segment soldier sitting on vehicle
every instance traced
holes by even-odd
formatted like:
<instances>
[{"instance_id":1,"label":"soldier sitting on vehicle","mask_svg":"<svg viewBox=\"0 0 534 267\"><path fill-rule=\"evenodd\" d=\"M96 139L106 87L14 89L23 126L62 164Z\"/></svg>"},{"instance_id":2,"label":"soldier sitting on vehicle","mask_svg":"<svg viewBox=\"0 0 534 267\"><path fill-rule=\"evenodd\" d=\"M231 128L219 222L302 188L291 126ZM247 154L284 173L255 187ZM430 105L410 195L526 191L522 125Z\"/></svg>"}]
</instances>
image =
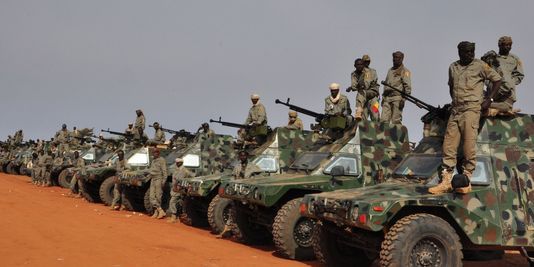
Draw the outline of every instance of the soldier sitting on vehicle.
<instances>
[{"instance_id":1,"label":"soldier sitting on vehicle","mask_svg":"<svg viewBox=\"0 0 534 267\"><path fill-rule=\"evenodd\" d=\"M289 118L288 120L288 124L284 127L287 129L296 130L303 130L303 125L302 120L298 117L298 113L296 111L290 110L288 114Z\"/></svg>"},{"instance_id":2,"label":"soldier sitting on vehicle","mask_svg":"<svg viewBox=\"0 0 534 267\"><path fill-rule=\"evenodd\" d=\"M342 134L344 129L348 128L352 125L354 120L351 114L350 102L346 96L340 93L340 85L337 83L331 83L329 87L330 91L330 95L325 98L325 107L324 112L327 117L321 121L321 126L326 129L321 133L321 139L328 141L332 141L338 138L340 134Z\"/></svg>"},{"instance_id":3,"label":"soldier sitting on vehicle","mask_svg":"<svg viewBox=\"0 0 534 267\"><path fill-rule=\"evenodd\" d=\"M200 138L206 139L211 137L215 135L214 131L210 129L209 124L205 122L206 123L202 123L201 127L197 130L197 137Z\"/></svg>"},{"instance_id":4,"label":"soldier sitting on vehicle","mask_svg":"<svg viewBox=\"0 0 534 267\"><path fill-rule=\"evenodd\" d=\"M162 130L159 123L158 122L154 122L153 125L152 125L155 131L155 133L154 138L147 141L147 144L150 145L157 145L164 144L165 142L165 134Z\"/></svg>"}]
</instances>

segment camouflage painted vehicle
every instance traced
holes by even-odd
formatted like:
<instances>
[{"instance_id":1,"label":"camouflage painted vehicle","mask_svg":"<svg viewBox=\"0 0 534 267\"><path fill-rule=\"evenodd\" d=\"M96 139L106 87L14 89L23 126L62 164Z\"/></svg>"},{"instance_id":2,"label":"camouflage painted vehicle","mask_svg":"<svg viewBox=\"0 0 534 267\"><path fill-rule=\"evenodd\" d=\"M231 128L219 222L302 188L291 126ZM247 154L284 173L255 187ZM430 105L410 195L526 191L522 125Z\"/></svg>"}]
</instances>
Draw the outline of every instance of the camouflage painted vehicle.
<instances>
[{"instance_id":1,"label":"camouflage painted vehicle","mask_svg":"<svg viewBox=\"0 0 534 267\"><path fill-rule=\"evenodd\" d=\"M219 233L223 230L228 218L228 210L232 201L228 199L222 198L217 195L221 181L230 179L232 168L228 168L223 172L218 174L182 179L177 181L184 199L185 207L184 212L188 213L189 223L193 225L205 225L209 223L213 233ZM311 132L298 130L291 130L284 128L276 128L266 137L266 142L257 148L249 149L249 155L251 156L252 162L261 168L265 173L274 174L281 173L283 169L287 169L293 162L297 154L303 151L314 150L317 145Z\"/></svg>"},{"instance_id":2,"label":"camouflage painted vehicle","mask_svg":"<svg viewBox=\"0 0 534 267\"><path fill-rule=\"evenodd\" d=\"M16 154L10 159L12 160L7 161L7 164L5 168L5 172L9 174L16 175L22 174L21 171L21 167L25 166L31 159L32 154L33 150L29 148L21 148L17 149Z\"/></svg>"},{"instance_id":3,"label":"camouflage painted vehicle","mask_svg":"<svg viewBox=\"0 0 534 267\"><path fill-rule=\"evenodd\" d=\"M270 176L262 176L244 180L232 180L224 182L220 188L219 195L225 198L233 199L236 207L235 222L242 239L247 243L256 243L261 242L272 235L277 250L283 255L292 259L310 259L314 257L311 245L311 235L315 222L301 216L298 209L301 199L304 195L317 192L330 191L346 188L353 188L373 185L384 181L391 176L393 170L410 149L407 130L405 126L363 121L343 132L343 136L332 143L312 152L303 152L294 162L286 173Z\"/></svg>"},{"instance_id":4,"label":"camouflage painted vehicle","mask_svg":"<svg viewBox=\"0 0 534 267\"><path fill-rule=\"evenodd\" d=\"M359 266L370 265L375 258L379 258L381 266L462 266L463 251L505 250L519 250L524 255L534 255L534 185L534 115L517 114L511 117L485 118L481 120L477 142L477 163L476 170L471 180L472 192L465 194L449 193L434 195L428 193L428 188L438 183L438 174L442 159L442 139L430 137L422 140L414 152L404 159L395 171L392 179L382 184L362 189L343 190L305 196L300 206L301 214L322 221L314 231L313 246L317 257L328 265ZM467 185L460 174L453 177L453 188Z\"/></svg>"},{"instance_id":5,"label":"camouflage painted vehicle","mask_svg":"<svg viewBox=\"0 0 534 267\"><path fill-rule=\"evenodd\" d=\"M64 188L70 188L70 184L72 177L74 173L73 163L74 159L73 153L69 153L71 154L64 155L63 160L61 165L53 165L52 168L51 175L52 183L60 186ZM95 147L92 147L81 151L78 151L88 167L102 165L109 161L114 154L113 151L106 150Z\"/></svg>"},{"instance_id":6,"label":"camouflage painted vehicle","mask_svg":"<svg viewBox=\"0 0 534 267\"><path fill-rule=\"evenodd\" d=\"M174 170L176 157L184 159L184 166L197 176L216 174L220 172L234 157L233 137L228 135L215 135L209 138L197 136L184 148L180 149L174 151L165 158L168 166L168 175L166 184L163 191L162 204L162 209L167 210L169 202L172 178L172 174ZM131 203L135 203L137 207L143 207L149 214L153 212L153 208L149 200L148 189L150 185L150 177L147 172L138 170L130 170L124 172L119 179L120 183L126 186L125 191L125 198L128 198ZM177 210L181 210L180 206Z\"/></svg>"}]
</instances>

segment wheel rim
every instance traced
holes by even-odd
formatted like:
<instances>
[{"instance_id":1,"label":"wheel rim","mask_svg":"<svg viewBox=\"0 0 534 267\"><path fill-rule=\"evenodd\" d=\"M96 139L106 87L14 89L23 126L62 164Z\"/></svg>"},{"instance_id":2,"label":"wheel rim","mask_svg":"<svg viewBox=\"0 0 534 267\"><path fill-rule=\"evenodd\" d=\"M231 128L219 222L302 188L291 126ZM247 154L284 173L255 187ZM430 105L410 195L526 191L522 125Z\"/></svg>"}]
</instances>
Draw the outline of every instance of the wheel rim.
<instances>
[{"instance_id":1,"label":"wheel rim","mask_svg":"<svg viewBox=\"0 0 534 267\"><path fill-rule=\"evenodd\" d=\"M416 243L411 252L410 259L410 266L419 266L423 267L438 266L446 266L446 250L442 242L434 238L428 238L428 237L420 240Z\"/></svg>"},{"instance_id":2,"label":"wheel rim","mask_svg":"<svg viewBox=\"0 0 534 267\"><path fill-rule=\"evenodd\" d=\"M301 247L309 247L311 246L313 230L315 226L315 222L313 220L306 218L300 218L295 225L293 233L295 242Z\"/></svg>"}]
</instances>

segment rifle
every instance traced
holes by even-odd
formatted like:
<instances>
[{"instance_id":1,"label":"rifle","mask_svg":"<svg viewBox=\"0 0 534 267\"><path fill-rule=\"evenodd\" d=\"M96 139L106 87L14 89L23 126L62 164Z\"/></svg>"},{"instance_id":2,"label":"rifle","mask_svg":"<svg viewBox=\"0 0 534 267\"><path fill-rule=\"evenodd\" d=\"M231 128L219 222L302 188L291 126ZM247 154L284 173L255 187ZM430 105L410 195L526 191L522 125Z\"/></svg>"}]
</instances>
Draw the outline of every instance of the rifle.
<instances>
[{"instance_id":1,"label":"rifle","mask_svg":"<svg viewBox=\"0 0 534 267\"><path fill-rule=\"evenodd\" d=\"M220 116L219 119L220 120L216 120L210 119L210 123L218 123L223 125L224 126L236 128L250 129L252 126L244 124L233 123L231 122L222 121Z\"/></svg>"},{"instance_id":2,"label":"rifle","mask_svg":"<svg viewBox=\"0 0 534 267\"><path fill-rule=\"evenodd\" d=\"M424 109L429 112L420 118L423 123L428 123L436 117L446 121L450 115L446 104L444 107L436 107L421 100L411 95L404 92L404 91L392 86L384 81L380 83L400 93L403 98L414 104L418 107Z\"/></svg>"},{"instance_id":3,"label":"rifle","mask_svg":"<svg viewBox=\"0 0 534 267\"><path fill-rule=\"evenodd\" d=\"M82 137L74 136L75 139L80 140L80 142L83 146L84 143L93 143L95 142L92 138L97 136L91 135L93 136L88 136Z\"/></svg>"},{"instance_id":4,"label":"rifle","mask_svg":"<svg viewBox=\"0 0 534 267\"><path fill-rule=\"evenodd\" d=\"M290 110L293 110L299 113L301 113L315 118L317 122L321 122L323 119L327 117L327 115L320 113L318 113L304 108L288 103L290 102L290 98L288 98L286 102L283 102L278 99L275 100L276 105L277 104L281 104L286 106L289 107Z\"/></svg>"},{"instance_id":5,"label":"rifle","mask_svg":"<svg viewBox=\"0 0 534 267\"><path fill-rule=\"evenodd\" d=\"M174 136L181 137L185 137L186 139L190 139L195 137L195 134L192 133L187 131L184 129L178 130L174 130L166 128L160 127L158 128L164 132L171 134ZM153 125L150 125L148 126L154 128Z\"/></svg>"},{"instance_id":6,"label":"rifle","mask_svg":"<svg viewBox=\"0 0 534 267\"><path fill-rule=\"evenodd\" d=\"M109 127L107 130L101 129L101 132L105 132L110 134L115 135L121 136L129 140L132 139L133 139L134 135L131 133L125 133L113 131L109 130Z\"/></svg>"}]
</instances>

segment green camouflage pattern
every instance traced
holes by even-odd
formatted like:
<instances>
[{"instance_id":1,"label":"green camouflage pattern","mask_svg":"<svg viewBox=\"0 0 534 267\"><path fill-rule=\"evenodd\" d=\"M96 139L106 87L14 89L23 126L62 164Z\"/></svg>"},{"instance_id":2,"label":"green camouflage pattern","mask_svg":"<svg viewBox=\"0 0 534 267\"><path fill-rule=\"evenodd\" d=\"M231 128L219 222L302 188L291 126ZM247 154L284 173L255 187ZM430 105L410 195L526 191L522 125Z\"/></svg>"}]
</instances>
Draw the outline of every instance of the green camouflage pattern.
<instances>
[{"instance_id":1,"label":"green camouflage pattern","mask_svg":"<svg viewBox=\"0 0 534 267\"><path fill-rule=\"evenodd\" d=\"M220 196L255 205L266 207L281 206L283 202L288 200L288 195L292 199L302 196L307 193L327 191L366 186L382 182L391 176L392 171L401 160L404 155L410 151L407 128L403 126L386 123L380 123L368 121L363 121L345 131L344 135L333 143L321 147L315 152L328 154L314 170L308 172L301 170L290 170L286 173L269 176L260 176L245 180L231 180L223 182ZM355 157L357 172L353 175L346 175L335 177L338 181L334 183L331 176L325 173L325 168L339 157Z\"/></svg>"},{"instance_id":2,"label":"green camouflage pattern","mask_svg":"<svg viewBox=\"0 0 534 267\"><path fill-rule=\"evenodd\" d=\"M472 192L465 194L449 193L434 195L428 193L428 188L438 182L438 167L425 177L409 176L413 172L403 164L411 157L438 157L438 166L441 161L441 149L437 146L439 138L424 138L415 150L399 167L405 175L400 175L382 184L366 188L342 190L317 194L311 194L304 197L301 207L304 211L304 215L322 220L335 222L341 231L358 239L355 228L373 232L386 232L398 219L413 213L425 212L439 216L448 222L457 230L460 237L465 236L473 245L490 245L514 247L523 246L534 246L534 186L533 182L534 172L534 115L517 114L517 116L507 117L482 118L477 143L477 168L471 180ZM464 242L464 248L472 245ZM413 166L414 170L422 166ZM364 217L364 224L359 217Z\"/></svg>"},{"instance_id":3,"label":"green camouflage pattern","mask_svg":"<svg viewBox=\"0 0 534 267\"><path fill-rule=\"evenodd\" d=\"M261 156L267 156L273 158L277 161L277 170L271 172L277 173L286 168L293 162L298 154L303 151L315 150L319 145L315 142L313 134L308 131L294 130L281 127L274 129L268 137L265 143L249 152L253 162ZM194 178L180 179L178 183L182 189L184 195L199 197L213 197L217 192L220 184L222 180L227 180L231 178L231 170L227 168L219 174L215 175L202 176ZM230 161L237 160L234 156Z\"/></svg>"}]
</instances>

